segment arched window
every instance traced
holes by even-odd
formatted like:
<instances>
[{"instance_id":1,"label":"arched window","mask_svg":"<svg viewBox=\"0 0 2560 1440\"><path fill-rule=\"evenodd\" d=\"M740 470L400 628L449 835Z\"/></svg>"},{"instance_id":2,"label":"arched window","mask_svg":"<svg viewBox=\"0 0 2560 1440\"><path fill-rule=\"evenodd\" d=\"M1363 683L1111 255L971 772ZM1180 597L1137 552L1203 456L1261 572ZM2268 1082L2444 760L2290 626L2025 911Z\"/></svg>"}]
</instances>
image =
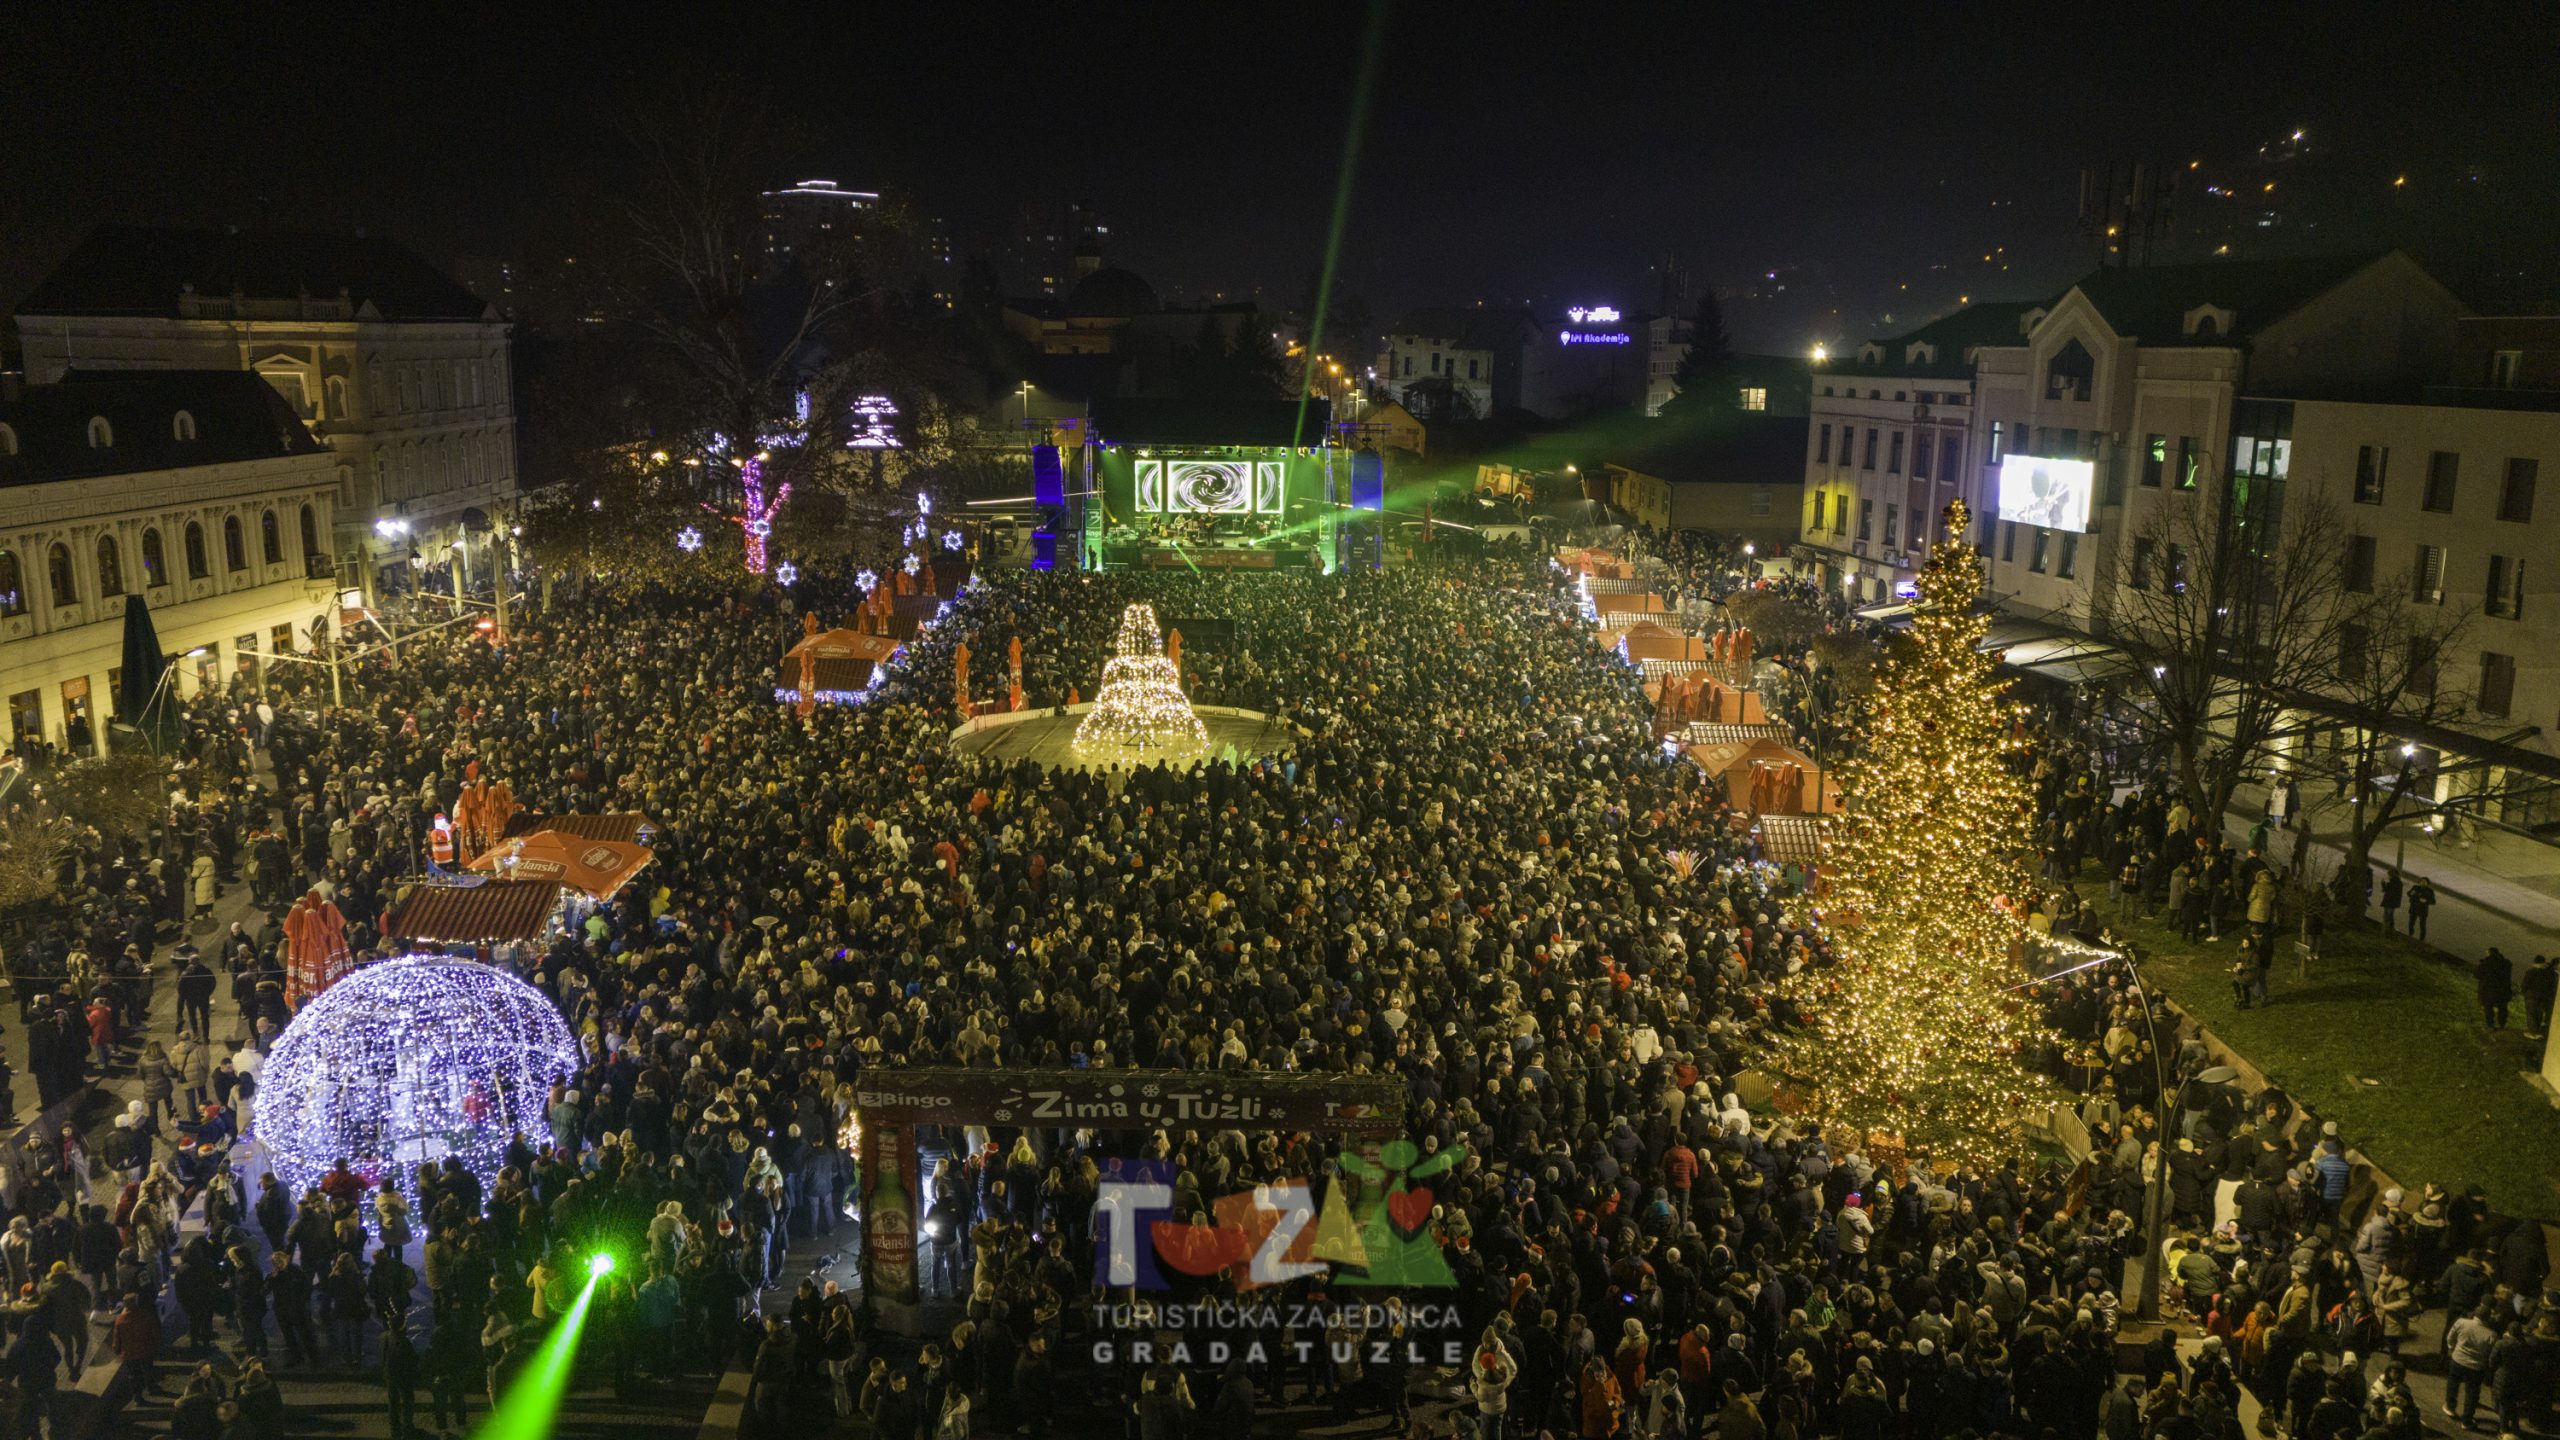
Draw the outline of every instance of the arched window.
<instances>
[{"instance_id":1,"label":"arched window","mask_svg":"<svg viewBox=\"0 0 2560 1440\"><path fill-rule=\"evenodd\" d=\"M299 526L303 552L307 561L324 553L319 542L315 510L307 503L300 507Z\"/></svg>"},{"instance_id":2,"label":"arched window","mask_svg":"<svg viewBox=\"0 0 2560 1440\"><path fill-rule=\"evenodd\" d=\"M141 561L143 569L143 582L146 587L154 587L166 584L168 580L163 539L157 527L146 527L141 536Z\"/></svg>"},{"instance_id":3,"label":"arched window","mask_svg":"<svg viewBox=\"0 0 2560 1440\"><path fill-rule=\"evenodd\" d=\"M263 563L270 565L280 564L284 560L278 521L274 511L270 508L261 514L261 542Z\"/></svg>"},{"instance_id":4,"label":"arched window","mask_svg":"<svg viewBox=\"0 0 2560 1440\"><path fill-rule=\"evenodd\" d=\"M0 424L0 456L15 456L18 452L18 441L14 428L6 424Z\"/></svg>"},{"instance_id":5,"label":"arched window","mask_svg":"<svg viewBox=\"0 0 2560 1440\"><path fill-rule=\"evenodd\" d=\"M198 438L197 422L190 412L180 409L173 418L173 439L182 442L192 442Z\"/></svg>"},{"instance_id":6,"label":"arched window","mask_svg":"<svg viewBox=\"0 0 2560 1440\"><path fill-rule=\"evenodd\" d=\"M56 541L48 549L48 566L51 600L58 606L77 605L79 597L71 555L67 545Z\"/></svg>"},{"instance_id":7,"label":"arched window","mask_svg":"<svg viewBox=\"0 0 2560 1440\"><path fill-rule=\"evenodd\" d=\"M204 533L200 523L191 521L186 525L183 542L189 577L194 580L208 578L210 572Z\"/></svg>"},{"instance_id":8,"label":"arched window","mask_svg":"<svg viewBox=\"0 0 2560 1440\"><path fill-rule=\"evenodd\" d=\"M349 410L347 381L343 376L331 375L324 380L324 396L327 410L326 419L338 422L347 418Z\"/></svg>"},{"instance_id":9,"label":"arched window","mask_svg":"<svg viewBox=\"0 0 2560 1440\"><path fill-rule=\"evenodd\" d=\"M97 565L101 598L112 598L126 594L122 570L120 548L113 534L100 534L97 543Z\"/></svg>"},{"instance_id":10,"label":"arched window","mask_svg":"<svg viewBox=\"0 0 2560 1440\"><path fill-rule=\"evenodd\" d=\"M237 516L226 516L223 523L226 564L228 569L234 571L245 570L248 565L243 528Z\"/></svg>"},{"instance_id":11,"label":"arched window","mask_svg":"<svg viewBox=\"0 0 2560 1440\"><path fill-rule=\"evenodd\" d=\"M13 551L0 550L0 615L17 616L27 613L19 562Z\"/></svg>"},{"instance_id":12,"label":"arched window","mask_svg":"<svg viewBox=\"0 0 2560 1440\"><path fill-rule=\"evenodd\" d=\"M104 416L94 416L89 420L87 434L89 447L95 449L112 448L113 442L112 426Z\"/></svg>"},{"instance_id":13,"label":"arched window","mask_svg":"<svg viewBox=\"0 0 2560 1440\"><path fill-rule=\"evenodd\" d=\"M2094 373L2094 358L2077 338L2067 340L2049 361L2047 371L2047 399L2085 401L2090 398Z\"/></svg>"}]
</instances>

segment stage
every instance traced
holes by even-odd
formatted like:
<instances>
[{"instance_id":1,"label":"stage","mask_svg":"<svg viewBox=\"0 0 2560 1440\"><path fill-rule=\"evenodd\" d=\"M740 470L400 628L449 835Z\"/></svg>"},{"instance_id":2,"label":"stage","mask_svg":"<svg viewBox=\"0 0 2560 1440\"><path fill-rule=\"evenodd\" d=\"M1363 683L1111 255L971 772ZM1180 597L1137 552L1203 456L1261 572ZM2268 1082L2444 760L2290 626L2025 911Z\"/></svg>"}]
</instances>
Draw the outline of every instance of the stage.
<instances>
[{"instance_id":1,"label":"stage","mask_svg":"<svg viewBox=\"0 0 2560 1440\"><path fill-rule=\"evenodd\" d=\"M1208 760L1225 760L1231 748L1238 763L1291 752L1302 736L1290 722L1249 710L1212 706L1193 707L1208 734L1210 744L1205 752L1107 758L1080 754L1073 747L1074 732L1092 705L1082 704L1070 707L980 716L952 732L949 740L954 752L1012 762L1028 758L1046 769L1101 771L1125 770L1155 763L1187 769Z\"/></svg>"}]
</instances>

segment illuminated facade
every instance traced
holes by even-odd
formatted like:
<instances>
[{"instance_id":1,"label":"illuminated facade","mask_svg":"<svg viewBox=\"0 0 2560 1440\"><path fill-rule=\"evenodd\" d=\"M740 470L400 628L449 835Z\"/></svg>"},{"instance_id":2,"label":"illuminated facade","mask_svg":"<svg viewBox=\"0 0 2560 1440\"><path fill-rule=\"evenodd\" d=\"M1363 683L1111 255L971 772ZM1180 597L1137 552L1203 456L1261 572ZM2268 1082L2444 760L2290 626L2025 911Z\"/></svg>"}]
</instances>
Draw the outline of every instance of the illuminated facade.
<instances>
[{"instance_id":1,"label":"illuminated facade","mask_svg":"<svg viewBox=\"0 0 2560 1440\"><path fill-rule=\"evenodd\" d=\"M98 371L0 396L0 676L11 741L43 740L66 750L101 751L122 685L124 612L131 595L145 599L164 653L178 657L174 682L187 697L239 675L255 677L264 653L307 649L314 624L327 625L337 612L332 554L338 463L268 386L238 372L165 371L130 376Z\"/></svg>"},{"instance_id":2,"label":"illuminated facade","mask_svg":"<svg viewBox=\"0 0 2560 1440\"><path fill-rule=\"evenodd\" d=\"M17 318L29 379L42 384L70 370L244 369L265 379L336 458L338 532L330 548L343 561L342 584L371 593L417 556L430 565L449 562L455 542L469 541L465 564L484 574L488 525L518 487L508 325L496 310L406 248L381 237L308 233L258 233L100 226L19 307Z\"/></svg>"}]
</instances>

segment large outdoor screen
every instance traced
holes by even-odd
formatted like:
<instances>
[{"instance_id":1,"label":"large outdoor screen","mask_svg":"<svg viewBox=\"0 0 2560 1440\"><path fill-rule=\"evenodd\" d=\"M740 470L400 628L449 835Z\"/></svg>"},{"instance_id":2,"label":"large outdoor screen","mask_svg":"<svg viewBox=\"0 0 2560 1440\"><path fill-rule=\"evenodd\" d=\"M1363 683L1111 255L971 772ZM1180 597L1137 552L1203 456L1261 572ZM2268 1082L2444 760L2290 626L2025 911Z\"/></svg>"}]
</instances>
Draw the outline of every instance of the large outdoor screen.
<instances>
[{"instance_id":1,"label":"large outdoor screen","mask_svg":"<svg viewBox=\"0 0 2560 1440\"><path fill-rule=\"evenodd\" d=\"M1143 459L1135 462L1135 504L1137 511L1182 514L1238 515L1255 513L1276 514L1283 511L1285 464L1279 461L1233 460L1210 461Z\"/></svg>"},{"instance_id":2,"label":"large outdoor screen","mask_svg":"<svg viewBox=\"0 0 2560 1440\"><path fill-rule=\"evenodd\" d=\"M2013 454L2002 458L1998 479L1997 510L2002 519L2042 528L2081 532L2089 530L2094 513L2094 467L2093 462Z\"/></svg>"}]
</instances>

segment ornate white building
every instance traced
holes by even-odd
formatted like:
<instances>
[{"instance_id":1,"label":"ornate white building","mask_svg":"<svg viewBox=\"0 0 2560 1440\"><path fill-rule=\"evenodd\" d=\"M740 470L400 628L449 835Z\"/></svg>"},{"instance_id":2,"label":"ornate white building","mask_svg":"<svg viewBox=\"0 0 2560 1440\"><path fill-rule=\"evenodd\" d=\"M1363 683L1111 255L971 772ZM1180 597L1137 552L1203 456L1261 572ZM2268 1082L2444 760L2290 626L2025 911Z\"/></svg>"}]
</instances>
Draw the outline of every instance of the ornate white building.
<instances>
[{"instance_id":1,"label":"ornate white building","mask_svg":"<svg viewBox=\"0 0 2560 1440\"><path fill-rule=\"evenodd\" d=\"M518 486L506 323L492 307L406 248L381 237L100 226L18 307L17 320L28 378L39 385L82 370L243 370L264 378L335 456L338 534L329 548L346 562L341 584L373 594L415 557L428 566L449 564L465 539L469 574L486 574L488 527Z\"/></svg>"},{"instance_id":2,"label":"ornate white building","mask_svg":"<svg viewBox=\"0 0 2560 1440\"><path fill-rule=\"evenodd\" d=\"M313 626L333 624L337 613L334 553L339 463L269 386L244 371L75 372L60 383L0 391L0 702L6 703L12 743L41 740L68 750L101 751L122 685L124 613L132 595L146 598L163 651L178 660L175 682L186 696L256 669L266 652L307 649Z\"/></svg>"}]
</instances>

